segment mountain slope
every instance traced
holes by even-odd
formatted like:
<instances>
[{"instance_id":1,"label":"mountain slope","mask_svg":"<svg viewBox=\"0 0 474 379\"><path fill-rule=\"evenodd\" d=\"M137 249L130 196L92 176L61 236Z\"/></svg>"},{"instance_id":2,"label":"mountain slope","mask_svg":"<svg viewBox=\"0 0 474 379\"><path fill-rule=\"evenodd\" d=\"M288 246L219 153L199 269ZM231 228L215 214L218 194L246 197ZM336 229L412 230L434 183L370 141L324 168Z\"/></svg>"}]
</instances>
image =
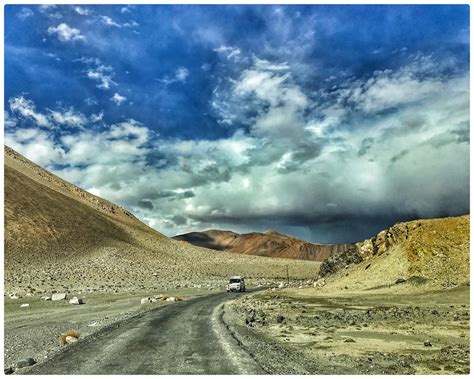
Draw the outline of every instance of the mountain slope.
<instances>
[{"instance_id":1,"label":"mountain slope","mask_svg":"<svg viewBox=\"0 0 474 379\"><path fill-rule=\"evenodd\" d=\"M125 209L89 193L50 173L9 148L5 146L4 157L4 248L4 270L5 290L19 292L92 288L106 290L131 290L139 288L153 288L157 286L187 285L214 282L221 284L229 275L243 274L247 277L279 278L284 276L286 265L291 264L295 278L313 278L319 269L319 263L282 261L259 257L239 256L225 253L220 254L167 238L141 222Z\"/></svg>"},{"instance_id":2,"label":"mountain slope","mask_svg":"<svg viewBox=\"0 0 474 379\"><path fill-rule=\"evenodd\" d=\"M340 289L347 287L352 289L363 288L371 288L392 285L398 281L400 285L407 281L411 283L426 284L434 288L447 288L469 282L470 278L469 264L470 256L470 215L466 216L421 220L399 223L388 229L380 232L377 236L357 244L354 250L327 259L321 266L320 275L325 277L329 275L329 282L334 286Z\"/></svg>"},{"instance_id":3,"label":"mountain slope","mask_svg":"<svg viewBox=\"0 0 474 379\"><path fill-rule=\"evenodd\" d=\"M231 231L209 230L202 232L194 232L172 237L177 240L189 242L191 244L216 250L221 250L233 253L280 258L284 258L304 260L321 261L335 254L341 253L353 245L347 244L314 244L289 236L273 231L269 231L262 233L255 233L239 234Z\"/></svg>"}]
</instances>

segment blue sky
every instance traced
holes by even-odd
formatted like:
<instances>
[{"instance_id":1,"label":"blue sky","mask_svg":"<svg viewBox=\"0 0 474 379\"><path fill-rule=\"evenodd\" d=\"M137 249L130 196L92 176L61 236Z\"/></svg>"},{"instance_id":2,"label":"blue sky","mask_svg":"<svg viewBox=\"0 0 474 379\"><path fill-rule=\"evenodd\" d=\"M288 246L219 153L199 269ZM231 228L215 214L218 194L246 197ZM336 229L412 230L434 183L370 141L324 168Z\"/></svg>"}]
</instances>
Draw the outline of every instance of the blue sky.
<instances>
[{"instance_id":1,"label":"blue sky","mask_svg":"<svg viewBox=\"0 0 474 379\"><path fill-rule=\"evenodd\" d=\"M469 213L469 6L386 5L382 6L262 6L116 5L42 6L16 5L5 7L5 143L68 180L88 190L128 208L148 224L169 235L212 228L242 231L276 229L314 241L341 242L361 240L400 220Z\"/></svg>"}]
</instances>

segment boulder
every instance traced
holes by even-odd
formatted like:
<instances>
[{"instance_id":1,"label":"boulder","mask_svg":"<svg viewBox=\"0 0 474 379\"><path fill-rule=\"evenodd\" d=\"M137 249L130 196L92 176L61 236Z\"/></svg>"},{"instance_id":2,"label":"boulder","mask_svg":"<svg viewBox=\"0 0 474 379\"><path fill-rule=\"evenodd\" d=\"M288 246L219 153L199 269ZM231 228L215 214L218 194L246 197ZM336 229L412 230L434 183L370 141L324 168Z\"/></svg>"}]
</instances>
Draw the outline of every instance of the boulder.
<instances>
[{"instance_id":1,"label":"boulder","mask_svg":"<svg viewBox=\"0 0 474 379\"><path fill-rule=\"evenodd\" d=\"M18 369L28 367L33 365L37 363L35 359L30 357L29 357L27 358L26 358L16 362L15 367L16 368Z\"/></svg>"},{"instance_id":2,"label":"boulder","mask_svg":"<svg viewBox=\"0 0 474 379\"><path fill-rule=\"evenodd\" d=\"M67 298L67 294L65 293L53 293L52 296L52 301L66 300Z\"/></svg>"},{"instance_id":3,"label":"boulder","mask_svg":"<svg viewBox=\"0 0 474 379\"><path fill-rule=\"evenodd\" d=\"M77 297L73 297L69 302L69 304L76 305L84 304L83 300L82 299Z\"/></svg>"},{"instance_id":4,"label":"boulder","mask_svg":"<svg viewBox=\"0 0 474 379\"><path fill-rule=\"evenodd\" d=\"M150 303L151 302L151 298L149 297L145 297L147 298L142 298L141 301L142 306L144 304Z\"/></svg>"},{"instance_id":5,"label":"boulder","mask_svg":"<svg viewBox=\"0 0 474 379\"><path fill-rule=\"evenodd\" d=\"M66 336L65 338L65 342L69 344L74 343L78 341L78 338L73 336Z\"/></svg>"},{"instance_id":6,"label":"boulder","mask_svg":"<svg viewBox=\"0 0 474 379\"><path fill-rule=\"evenodd\" d=\"M166 301L173 302L177 301L176 300L176 297L172 296L171 296L167 298Z\"/></svg>"}]
</instances>

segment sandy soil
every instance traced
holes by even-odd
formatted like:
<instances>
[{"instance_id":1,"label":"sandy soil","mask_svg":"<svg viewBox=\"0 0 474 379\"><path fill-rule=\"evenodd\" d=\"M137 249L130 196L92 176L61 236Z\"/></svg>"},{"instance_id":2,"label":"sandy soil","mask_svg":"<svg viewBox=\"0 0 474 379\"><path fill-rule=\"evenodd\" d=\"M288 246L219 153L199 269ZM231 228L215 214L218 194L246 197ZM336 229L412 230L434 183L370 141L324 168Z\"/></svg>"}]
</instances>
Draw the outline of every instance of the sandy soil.
<instances>
[{"instance_id":1,"label":"sandy soil","mask_svg":"<svg viewBox=\"0 0 474 379\"><path fill-rule=\"evenodd\" d=\"M406 284L396 289L325 294L315 289L300 290L290 289L263 292L247 298L235 300L226 305L224 319L248 352L270 373L280 374L469 374L469 286L464 285L448 290L426 291L421 287Z\"/></svg>"}]
</instances>

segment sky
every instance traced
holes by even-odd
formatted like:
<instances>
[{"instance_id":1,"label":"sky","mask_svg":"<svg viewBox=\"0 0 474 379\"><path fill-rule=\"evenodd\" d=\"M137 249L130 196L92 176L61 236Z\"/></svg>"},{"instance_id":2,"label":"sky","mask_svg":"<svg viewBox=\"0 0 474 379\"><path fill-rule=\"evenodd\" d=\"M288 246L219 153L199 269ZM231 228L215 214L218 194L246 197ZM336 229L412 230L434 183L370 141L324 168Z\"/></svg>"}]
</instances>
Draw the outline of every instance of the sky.
<instances>
[{"instance_id":1,"label":"sky","mask_svg":"<svg viewBox=\"0 0 474 379\"><path fill-rule=\"evenodd\" d=\"M363 241L397 222L421 218L443 217L469 213L469 9L467 5L292 6L222 5L194 6L186 5L6 5L5 10L5 36L4 143L63 178L95 194L127 208L148 225L169 236L208 229L224 229L239 232L275 230L315 242L328 243Z\"/></svg>"}]
</instances>

